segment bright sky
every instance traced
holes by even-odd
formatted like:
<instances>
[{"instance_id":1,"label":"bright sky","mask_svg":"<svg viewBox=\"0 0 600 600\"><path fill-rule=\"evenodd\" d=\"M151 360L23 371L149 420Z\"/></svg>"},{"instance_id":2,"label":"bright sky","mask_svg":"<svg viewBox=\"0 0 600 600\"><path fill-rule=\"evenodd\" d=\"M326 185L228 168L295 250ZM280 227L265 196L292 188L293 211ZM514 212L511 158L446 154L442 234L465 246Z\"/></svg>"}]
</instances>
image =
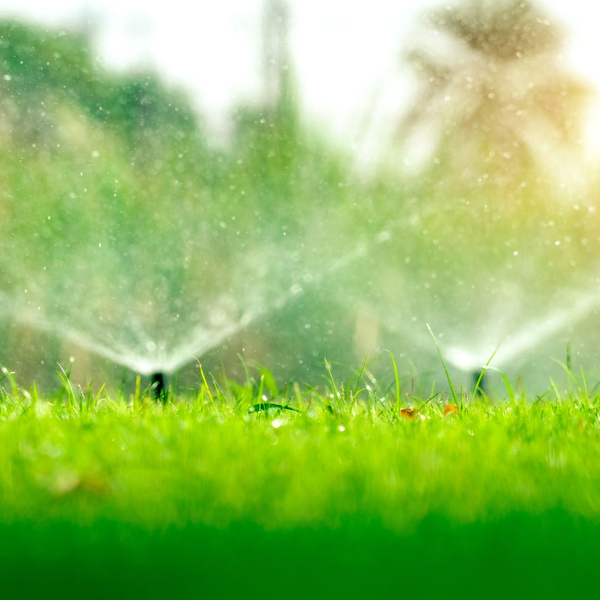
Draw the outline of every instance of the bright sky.
<instances>
[{"instance_id":1,"label":"bright sky","mask_svg":"<svg viewBox=\"0 0 600 600\"><path fill-rule=\"evenodd\" d=\"M141 0L0 0L0 16L13 16L51 25L76 25L91 17L98 23L98 50L107 64L119 68L138 65L150 65L160 70L170 83L188 88L217 138L226 132L227 115L237 102L258 97L261 89L261 30L264 0L172 0L168 2ZM398 116L409 96L411 79L400 70L400 52L410 38L419 13L430 7L440 5L440 0L290 0L292 13L291 36L292 55L303 106L308 117L324 128L342 144L350 146L356 141L366 117L376 109L378 119L384 123L386 115ZM600 39L597 26L599 10L588 0L538 0L569 32L570 44L565 57L575 70L600 88ZM589 139L600 139L600 115L597 127L590 124Z\"/></svg>"}]
</instances>

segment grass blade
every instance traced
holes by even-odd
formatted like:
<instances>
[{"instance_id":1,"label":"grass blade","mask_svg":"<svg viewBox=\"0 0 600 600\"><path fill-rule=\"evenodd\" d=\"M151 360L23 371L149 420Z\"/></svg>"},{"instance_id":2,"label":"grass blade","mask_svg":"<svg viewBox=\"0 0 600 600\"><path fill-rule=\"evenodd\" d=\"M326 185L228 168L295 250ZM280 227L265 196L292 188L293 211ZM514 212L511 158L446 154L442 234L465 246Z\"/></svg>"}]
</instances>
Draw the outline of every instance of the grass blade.
<instances>
[{"instance_id":1,"label":"grass blade","mask_svg":"<svg viewBox=\"0 0 600 600\"><path fill-rule=\"evenodd\" d=\"M432 337L437 350L437 352L441 362L449 384L452 396L454 403L462 408L462 400L461 398L460 405L448 370L445 362L442 355L439 345L435 336L429 324L426 324L427 328L429 331Z\"/></svg>"},{"instance_id":2,"label":"grass blade","mask_svg":"<svg viewBox=\"0 0 600 600\"><path fill-rule=\"evenodd\" d=\"M400 409L400 385L398 371L394 356L389 350L385 350L390 356L393 366L395 378L396 392L396 408L398 412Z\"/></svg>"},{"instance_id":3,"label":"grass blade","mask_svg":"<svg viewBox=\"0 0 600 600\"><path fill-rule=\"evenodd\" d=\"M499 344L494 351L490 357L481 371L477 380L473 393L473 398L474 398L480 386L483 376L490 366L491 362L499 349L501 344Z\"/></svg>"},{"instance_id":4,"label":"grass blade","mask_svg":"<svg viewBox=\"0 0 600 600\"><path fill-rule=\"evenodd\" d=\"M358 375L358 379L354 390L354 396L355 398L358 392L364 371L365 371L369 355L367 354L364 362L360 371Z\"/></svg>"},{"instance_id":5,"label":"grass blade","mask_svg":"<svg viewBox=\"0 0 600 600\"><path fill-rule=\"evenodd\" d=\"M487 369L498 373L502 379L509 395L510 401L514 403L515 397L514 391L507 376L499 369L488 365Z\"/></svg>"}]
</instances>

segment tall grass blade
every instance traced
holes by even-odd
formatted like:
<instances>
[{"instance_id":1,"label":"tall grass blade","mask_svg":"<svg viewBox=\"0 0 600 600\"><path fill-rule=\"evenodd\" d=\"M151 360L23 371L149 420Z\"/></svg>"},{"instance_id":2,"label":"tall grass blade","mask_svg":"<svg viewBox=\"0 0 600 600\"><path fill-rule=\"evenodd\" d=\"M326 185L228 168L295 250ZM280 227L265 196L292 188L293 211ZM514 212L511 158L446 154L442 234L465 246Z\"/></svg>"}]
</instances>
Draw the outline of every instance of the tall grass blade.
<instances>
[{"instance_id":1,"label":"tall grass blade","mask_svg":"<svg viewBox=\"0 0 600 600\"><path fill-rule=\"evenodd\" d=\"M340 393L338 388L336 384L332 373L331 366L327 359L324 359L325 367L329 376L332 386L337 400L338 398L338 401L340 397Z\"/></svg>"},{"instance_id":2,"label":"tall grass blade","mask_svg":"<svg viewBox=\"0 0 600 600\"><path fill-rule=\"evenodd\" d=\"M475 398L477 392L480 386L482 379L489 367L494 357L499 349L501 344L499 344L494 351L490 357L481 371L477 380L473 393L473 398Z\"/></svg>"},{"instance_id":3,"label":"tall grass blade","mask_svg":"<svg viewBox=\"0 0 600 600\"><path fill-rule=\"evenodd\" d=\"M385 350L389 355L393 365L394 373L395 377L396 395L396 410L399 411L400 409L400 385L398 371L394 356L389 350Z\"/></svg>"},{"instance_id":4,"label":"tall grass blade","mask_svg":"<svg viewBox=\"0 0 600 600\"><path fill-rule=\"evenodd\" d=\"M445 362L442 355L439 345L435 336L429 324L426 324L427 328L429 331L432 337L437 350L437 352L441 362L448 381L454 403L462 408L462 397L460 403L458 399L448 370Z\"/></svg>"},{"instance_id":5,"label":"tall grass blade","mask_svg":"<svg viewBox=\"0 0 600 600\"><path fill-rule=\"evenodd\" d=\"M203 389L208 396L212 404L214 409L216 410L216 404L213 396L211 392L208 384L206 378L202 365L198 358L195 358L199 366L200 371L203 384Z\"/></svg>"},{"instance_id":6,"label":"tall grass blade","mask_svg":"<svg viewBox=\"0 0 600 600\"><path fill-rule=\"evenodd\" d=\"M495 367L487 365L487 369L498 373L502 379L509 395L510 401L513 402L515 401L515 394L511 384L508 378L503 371Z\"/></svg>"},{"instance_id":7,"label":"tall grass blade","mask_svg":"<svg viewBox=\"0 0 600 600\"><path fill-rule=\"evenodd\" d=\"M360 385L367 363L369 356L368 354L367 354L364 362L360 371L358 375L358 379L354 390L354 397L356 397L357 396Z\"/></svg>"}]
</instances>

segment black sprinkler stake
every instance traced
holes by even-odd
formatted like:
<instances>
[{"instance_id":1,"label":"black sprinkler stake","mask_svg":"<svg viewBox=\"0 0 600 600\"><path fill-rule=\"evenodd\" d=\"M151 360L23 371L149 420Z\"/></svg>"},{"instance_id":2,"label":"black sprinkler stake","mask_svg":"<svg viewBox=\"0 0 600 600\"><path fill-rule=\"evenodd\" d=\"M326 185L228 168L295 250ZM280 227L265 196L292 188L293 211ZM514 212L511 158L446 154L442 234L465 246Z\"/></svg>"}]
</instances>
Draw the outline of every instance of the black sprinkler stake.
<instances>
[{"instance_id":1,"label":"black sprinkler stake","mask_svg":"<svg viewBox=\"0 0 600 600\"><path fill-rule=\"evenodd\" d=\"M154 395L155 399L164 401L166 396L166 378L164 372L154 372L150 377L150 381L151 389Z\"/></svg>"}]
</instances>

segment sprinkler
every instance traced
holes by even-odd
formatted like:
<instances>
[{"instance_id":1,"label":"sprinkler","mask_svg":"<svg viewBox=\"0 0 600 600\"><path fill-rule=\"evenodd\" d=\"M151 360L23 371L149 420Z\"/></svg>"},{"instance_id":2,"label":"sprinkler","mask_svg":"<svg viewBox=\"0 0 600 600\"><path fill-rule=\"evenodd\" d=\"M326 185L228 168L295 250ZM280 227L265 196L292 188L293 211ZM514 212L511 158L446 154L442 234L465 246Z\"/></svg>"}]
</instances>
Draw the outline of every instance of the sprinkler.
<instances>
[{"instance_id":1,"label":"sprinkler","mask_svg":"<svg viewBox=\"0 0 600 600\"><path fill-rule=\"evenodd\" d=\"M166 378L164 372L154 372L150 377L150 382L151 388L155 398L158 400L165 400L166 392Z\"/></svg>"}]
</instances>

